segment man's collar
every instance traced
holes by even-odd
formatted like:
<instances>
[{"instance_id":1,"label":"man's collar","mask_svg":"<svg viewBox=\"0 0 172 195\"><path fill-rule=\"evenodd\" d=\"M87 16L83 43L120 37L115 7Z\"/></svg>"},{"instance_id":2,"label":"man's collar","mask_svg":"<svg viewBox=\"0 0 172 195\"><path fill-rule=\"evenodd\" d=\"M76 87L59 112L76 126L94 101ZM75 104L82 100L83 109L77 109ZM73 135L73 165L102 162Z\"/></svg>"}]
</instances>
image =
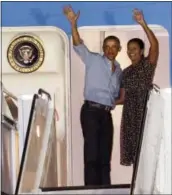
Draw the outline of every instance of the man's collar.
<instances>
[{"instance_id":1,"label":"man's collar","mask_svg":"<svg viewBox=\"0 0 172 195\"><path fill-rule=\"evenodd\" d=\"M103 55L104 59L109 63L107 64L111 64L111 62L107 57ZM120 67L120 63L116 60L114 61L115 65Z\"/></svg>"}]
</instances>

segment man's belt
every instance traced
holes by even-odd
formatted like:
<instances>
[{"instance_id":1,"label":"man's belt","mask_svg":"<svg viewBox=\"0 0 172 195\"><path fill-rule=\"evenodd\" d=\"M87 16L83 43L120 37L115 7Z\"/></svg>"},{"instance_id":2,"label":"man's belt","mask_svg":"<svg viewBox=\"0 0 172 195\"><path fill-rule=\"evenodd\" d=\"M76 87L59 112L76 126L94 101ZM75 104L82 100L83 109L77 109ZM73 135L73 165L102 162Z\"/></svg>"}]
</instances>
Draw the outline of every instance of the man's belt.
<instances>
[{"instance_id":1,"label":"man's belt","mask_svg":"<svg viewBox=\"0 0 172 195\"><path fill-rule=\"evenodd\" d=\"M112 107L104 105L94 102L86 100L85 99L85 104L91 107L93 107L105 110L106 111L111 111L112 109Z\"/></svg>"}]
</instances>

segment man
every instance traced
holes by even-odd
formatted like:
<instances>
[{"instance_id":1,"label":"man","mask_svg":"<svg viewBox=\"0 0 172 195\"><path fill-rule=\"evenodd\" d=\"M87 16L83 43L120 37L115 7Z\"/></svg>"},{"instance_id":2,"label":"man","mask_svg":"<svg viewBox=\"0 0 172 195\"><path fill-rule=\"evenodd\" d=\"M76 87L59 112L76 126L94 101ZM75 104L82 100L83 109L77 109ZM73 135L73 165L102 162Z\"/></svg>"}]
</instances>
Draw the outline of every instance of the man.
<instances>
[{"instance_id":1,"label":"man","mask_svg":"<svg viewBox=\"0 0 172 195\"><path fill-rule=\"evenodd\" d=\"M72 30L73 46L75 51L80 57L84 63L86 67L84 95L85 100L83 105L81 109L81 126L83 131L84 143L84 175L85 185L111 185L110 176L110 166L111 156L113 141L113 126L112 119L110 111L114 108L114 103L119 94L120 79L122 71L119 64L115 60L118 53L121 49L120 42L118 38L114 36L110 36L105 39L103 45L103 50L104 54L103 56L97 53L90 52L81 39L77 29L77 20L79 17L79 11L76 15L70 6L64 7L64 13L69 21L71 25Z\"/></svg>"}]
</instances>

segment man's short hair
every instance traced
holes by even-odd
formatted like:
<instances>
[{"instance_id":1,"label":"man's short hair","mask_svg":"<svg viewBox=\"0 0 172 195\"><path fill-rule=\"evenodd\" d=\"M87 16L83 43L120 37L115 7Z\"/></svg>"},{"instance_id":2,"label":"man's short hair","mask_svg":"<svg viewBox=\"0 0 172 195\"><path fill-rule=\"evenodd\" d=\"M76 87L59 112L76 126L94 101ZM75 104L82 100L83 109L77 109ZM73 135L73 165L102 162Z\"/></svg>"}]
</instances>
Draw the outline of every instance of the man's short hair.
<instances>
[{"instance_id":1,"label":"man's short hair","mask_svg":"<svg viewBox=\"0 0 172 195\"><path fill-rule=\"evenodd\" d=\"M120 47L120 41L118 37L111 35L107 37L106 37L103 42L103 47L105 45L108 40L112 40L116 41L119 45Z\"/></svg>"}]
</instances>

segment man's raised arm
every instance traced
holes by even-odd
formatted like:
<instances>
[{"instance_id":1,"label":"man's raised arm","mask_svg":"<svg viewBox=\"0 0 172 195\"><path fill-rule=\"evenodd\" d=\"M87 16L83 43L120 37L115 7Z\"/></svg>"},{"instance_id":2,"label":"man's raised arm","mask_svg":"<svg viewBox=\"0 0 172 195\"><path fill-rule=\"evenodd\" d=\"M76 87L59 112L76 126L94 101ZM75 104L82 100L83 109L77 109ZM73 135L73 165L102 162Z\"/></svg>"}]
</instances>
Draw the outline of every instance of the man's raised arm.
<instances>
[{"instance_id":1,"label":"man's raised arm","mask_svg":"<svg viewBox=\"0 0 172 195\"><path fill-rule=\"evenodd\" d=\"M73 47L75 51L80 57L86 66L90 66L91 63L89 62L91 61L93 56L94 56L92 52L90 52L86 46L84 44L81 38L80 37L77 27L77 21L79 17L80 13L78 10L77 14L74 12L71 6L66 6L63 11L66 17L70 23L71 25L72 35L73 43Z\"/></svg>"},{"instance_id":2,"label":"man's raised arm","mask_svg":"<svg viewBox=\"0 0 172 195\"><path fill-rule=\"evenodd\" d=\"M71 25L72 33L73 45L76 46L81 44L82 42L82 41L79 34L77 27L77 21L79 17L80 13L80 11L76 12L78 13L76 15L71 6L67 6L63 8L65 9L63 10L66 17L70 23Z\"/></svg>"}]
</instances>

